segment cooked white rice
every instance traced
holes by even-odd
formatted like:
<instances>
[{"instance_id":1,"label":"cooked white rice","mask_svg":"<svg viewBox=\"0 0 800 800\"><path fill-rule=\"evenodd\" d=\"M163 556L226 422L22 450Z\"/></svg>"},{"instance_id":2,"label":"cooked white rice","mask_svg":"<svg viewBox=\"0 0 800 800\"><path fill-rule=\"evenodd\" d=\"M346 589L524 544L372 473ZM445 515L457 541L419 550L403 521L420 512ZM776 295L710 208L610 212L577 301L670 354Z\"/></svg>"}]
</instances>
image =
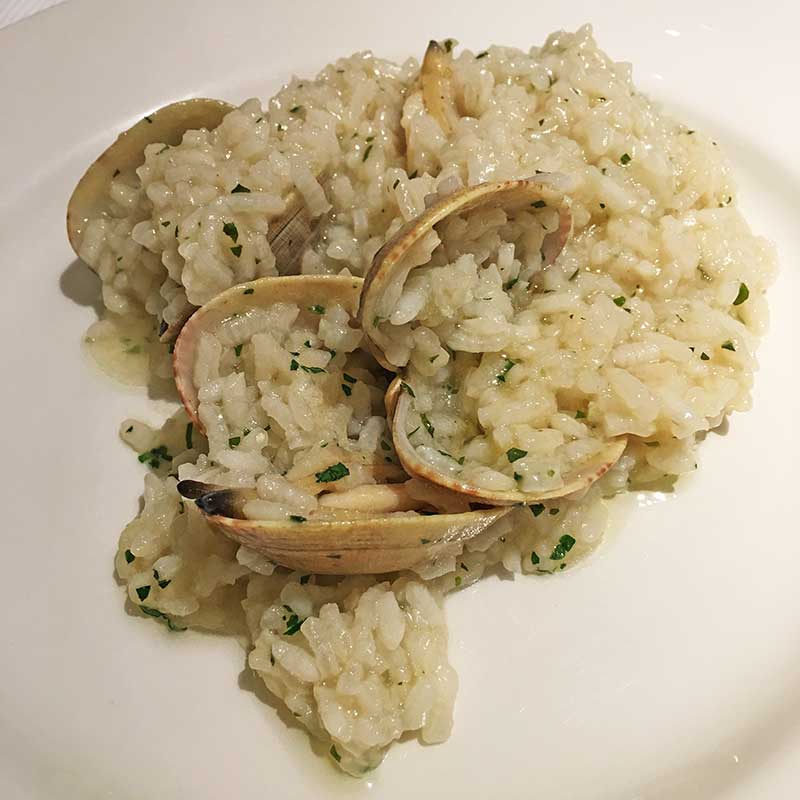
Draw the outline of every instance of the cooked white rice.
<instances>
[{"instance_id":1,"label":"cooked white rice","mask_svg":"<svg viewBox=\"0 0 800 800\"><path fill-rule=\"evenodd\" d=\"M757 339L768 322L764 294L776 267L769 243L752 235L738 211L728 166L715 141L672 120L632 86L629 65L613 62L596 47L588 26L573 34L557 33L528 53L498 46L477 54L465 50L453 60L455 98L461 114L448 138L427 111L416 84L417 62L397 66L364 54L341 60L312 80L294 80L263 108L253 99L230 114L216 131L189 132L177 148L149 147L137 176L122 176L111 185L115 214L89 224L80 252L102 275L104 304L115 316L91 333L97 351L114 350L117 361L150 355L151 369L167 374L167 349L154 343L156 320L172 321L234 283L279 271L268 245L269 220L281 213L288 189L297 190L321 224L319 235L302 257L301 272L365 272L376 250L406 221L425 210L425 195L490 180L526 177L538 170L568 174L576 184L569 196L575 233L555 265L545 268L500 244L475 263L494 262L494 282L507 283L517 260L519 282L502 293L513 298L528 292L509 322L526 333L516 342L501 325L502 347L470 359L471 402L496 443L537 439L542 429L579 439L587 422L610 437L628 431L635 439L613 470L583 495L516 509L487 532L411 575L342 580L309 578L281 569L210 530L196 509L180 501L174 476L208 468L236 476L242 451L225 445L250 419L211 435L212 458L208 443L181 413L159 432L128 420L121 431L148 464L144 510L122 533L116 565L132 603L176 629L190 624L246 637L251 665L315 736L330 744L333 761L356 775L376 765L389 743L411 730L427 741L441 741L449 731L457 683L447 659L441 594L474 581L489 567L524 573L557 573L598 543L606 526L605 496L695 468L696 435L749 405ZM120 326L144 315L155 323L118 344ZM233 378L207 400L221 405L240 388ZM512 351L516 362L499 386L494 380ZM265 408L254 424L265 432L272 415ZM237 244L222 230L228 220L237 225ZM457 274L458 260L443 260L440 266ZM468 264L469 280L482 281L480 270ZM248 481L259 474L260 464L242 472ZM447 277L442 291L461 289ZM538 417L536 397L550 413Z\"/></svg>"}]
</instances>

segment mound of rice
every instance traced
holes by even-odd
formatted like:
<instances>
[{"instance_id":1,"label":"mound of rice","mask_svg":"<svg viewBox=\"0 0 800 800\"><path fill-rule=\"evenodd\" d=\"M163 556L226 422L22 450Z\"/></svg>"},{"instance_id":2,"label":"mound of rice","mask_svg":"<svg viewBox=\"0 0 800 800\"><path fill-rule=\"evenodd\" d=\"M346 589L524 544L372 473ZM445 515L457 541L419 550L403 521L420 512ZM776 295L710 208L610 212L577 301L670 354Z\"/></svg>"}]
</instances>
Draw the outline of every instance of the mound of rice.
<instances>
[{"instance_id":1,"label":"mound of rice","mask_svg":"<svg viewBox=\"0 0 800 800\"><path fill-rule=\"evenodd\" d=\"M636 439L611 471L581 495L515 509L489 530L413 574L338 580L290 573L216 533L175 491L176 477L215 469L233 481L247 458L246 480L258 474L264 459L280 464L279 447L241 445L280 414L302 427L286 397L251 420L226 411L225 429L210 425L211 445L180 412L159 431L130 420L120 430L148 467L143 511L122 533L116 564L131 603L172 629L194 626L235 634L247 643L250 664L311 733L329 744L332 761L355 775L376 766L389 744L410 730L431 742L447 738L457 683L448 661L441 602L443 594L476 581L488 568L534 574L559 572L596 546L606 527L606 499L635 481L639 485L694 469L696 437L734 410L748 409L757 340L768 320L764 294L776 271L771 246L751 233L738 211L727 163L713 140L672 120L633 87L629 65L610 61L585 26L574 33L557 33L527 52L501 47L452 57L452 92L458 114L447 134L425 106L413 58L399 66L362 54L338 61L313 80L294 79L264 107L250 99L213 131L189 131L177 147L150 146L136 175L121 175L110 187L115 212L88 224L80 254L100 272L109 318L90 331L95 353L119 363L149 356L151 372L169 374L168 348L155 342L157 328L237 282L280 272L269 246L270 221L283 214L289 191L297 192L320 227L299 266L304 274L347 272L363 276L378 248L406 222L425 210L425 196L487 181L558 172L570 176L573 236L555 264L546 267L510 233L441 261L441 286L418 287L425 308L469 305L487 287L503 310L499 324L480 336L479 345L433 375L421 354L411 365L436 387L445 387L450 373L467 386L470 406L497 444L541 441L544 450L593 429L611 437L627 431ZM207 378L207 420L243 391L233 367ZM370 394L360 419L374 441L380 437ZM307 356L326 369L330 357L314 340ZM445 430L447 417L432 398L430 423ZM450 357L436 324L427 327L440 343L428 356ZM237 241L224 231L227 222L236 223Z\"/></svg>"}]
</instances>

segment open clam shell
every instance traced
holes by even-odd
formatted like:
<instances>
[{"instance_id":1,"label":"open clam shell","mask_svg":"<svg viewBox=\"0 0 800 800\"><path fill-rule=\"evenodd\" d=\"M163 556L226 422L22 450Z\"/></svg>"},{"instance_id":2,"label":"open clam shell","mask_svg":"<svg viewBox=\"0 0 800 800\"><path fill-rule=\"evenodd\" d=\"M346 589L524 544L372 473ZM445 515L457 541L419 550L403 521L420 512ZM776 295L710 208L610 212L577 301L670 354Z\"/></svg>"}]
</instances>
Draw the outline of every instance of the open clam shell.
<instances>
[{"instance_id":1,"label":"open clam shell","mask_svg":"<svg viewBox=\"0 0 800 800\"><path fill-rule=\"evenodd\" d=\"M388 340L381 330L381 325L392 313L392 298L390 289L408 275L409 267L405 261L406 257L418 242L436 225L450 215L468 212L482 207L493 206L514 212L542 199L559 209L559 228L545 237L542 250L545 265L553 263L566 243L572 223L570 211L564 203L563 189L568 180L566 176L543 173L531 178L482 184L470 187L440 199L422 214L409 222L378 251L365 278L359 311L359 320L370 343L373 354L386 369L396 371L398 366L390 363L383 352Z\"/></svg>"},{"instance_id":2,"label":"open clam shell","mask_svg":"<svg viewBox=\"0 0 800 800\"><path fill-rule=\"evenodd\" d=\"M627 444L627 437L622 437L607 441L595 456L564 477L563 484L551 490L538 492L508 491L489 490L469 483L449 474L441 472L418 455L407 434L409 414L412 410L414 400L409 394L401 393L397 399L391 423L394 446L402 465L408 474L428 481L442 487L469 497L471 501L496 505L530 504L568 495L584 490L606 473L622 455Z\"/></svg>"},{"instance_id":3,"label":"open clam shell","mask_svg":"<svg viewBox=\"0 0 800 800\"><path fill-rule=\"evenodd\" d=\"M415 245L437 224L452 214L460 214L484 207L500 207L509 213L542 203L559 211L558 228L545 236L541 246L542 262L546 266L554 262L565 245L571 230L571 215L563 197L570 181L564 176L543 173L528 179L484 184L466 189L438 200L423 214L408 224L378 253L366 278L359 313L362 326L371 343L371 350L386 368L396 370L404 368L406 364L390 362L385 347L390 344L387 326L403 284L419 261L419 254L414 252ZM493 490L474 485L450 472L442 472L421 457L407 435L410 414L414 409L414 394L402 391L403 383L399 376L390 386L385 399L388 417L392 426L394 444L402 465L409 474L469 497L472 501L494 504L532 503L573 493L586 488L604 474L618 460L626 446L625 438L602 442L600 450L564 475L560 486L539 491Z\"/></svg>"},{"instance_id":4,"label":"open clam shell","mask_svg":"<svg viewBox=\"0 0 800 800\"><path fill-rule=\"evenodd\" d=\"M425 562L484 531L508 512L510 508L490 508L454 514L422 514L414 512L379 513L355 509L328 509L323 518L292 521L250 520L241 515L242 504L247 498L247 490L217 489L191 481L183 481L177 486L183 496L194 500L210 524L234 541L259 552L285 567L322 574L379 574L406 569Z\"/></svg>"},{"instance_id":5,"label":"open clam shell","mask_svg":"<svg viewBox=\"0 0 800 800\"><path fill-rule=\"evenodd\" d=\"M295 303L301 308L301 318L318 319L309 309L309 303L316 302L315 298L323 298L326 302L339 303L350 315L355 315L363 282L361 278L348 276L316 275L312 276L294 276L268 277L231 287L197 310L185 324L175 344L173 355L173 371L177 389L182 402L192 421L202 429L202 424L197 416L198 400L193 374L198 344L202 333L211 331L224 320L238 314L243 314L255 307L277 303Z\"/></svg>"},{"instance_id":6,"label":"open clam shell","mask_svg":"<svg viewBox=\"0 0 800 800\"><path fill-rule=\"evenodd\" d=\"M146 116L130 128L120 133L116 140L96 159L83 176L72 193L67 208L67 234L73 250L80 257L80 243L86 222L108 211L108 190L113 178L120 173L130 173L144 163L144 150L148 144L163 143L173 146L179 144L187 131L202 128L211 129L217 127L235 107L227 102L213 99L193 98L172 103Z\"/></svg>"}]
</instances>

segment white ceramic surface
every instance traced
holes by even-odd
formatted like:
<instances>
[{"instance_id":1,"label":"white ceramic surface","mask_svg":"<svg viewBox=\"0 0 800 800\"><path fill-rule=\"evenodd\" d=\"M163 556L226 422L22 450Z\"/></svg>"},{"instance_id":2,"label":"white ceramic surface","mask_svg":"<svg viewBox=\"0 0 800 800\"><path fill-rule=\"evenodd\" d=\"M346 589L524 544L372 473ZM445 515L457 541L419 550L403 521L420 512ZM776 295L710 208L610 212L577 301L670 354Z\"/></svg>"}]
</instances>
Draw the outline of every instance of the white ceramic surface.
<instances>
[{"instance_id":1,"label":"white ceramic surface","mask_svg":"<svg viewBox=\"0 0 800 800\"><path fill-rule=\"evenodd\" d=\"M749 2L532 3L332 2L104 2L76 0L0 32L0 91L4 112L0 135L0 228L3 455L0 484L3 518L0 597L0 798L56 798L380 798L430 797L640 800L779 800L800 797L800 627L797 475L800 323L795 308L800 292L797 204L800 188L797 25L800 13L787 3L759 11ZM144 395L115 388L81 355L80 335L96 315L97 283L68 250L63 220L68 195L87 164L120 130L155 107L194 94L234 100L271 94L292 72L309 74L340 54L367 47L391 58L421 53L428 38L454 36L476 49L492 42L529 46L557 27L571 28L591 19L601 45L617 59L634 61L637 84L696 126L713 131L735 161L751 225L777 242L783 270L770 298L774 322L761 351L752 413L733 417L728 435L711 435L701 450L700 470L664 502L632 498L619 504L619 526L597 554L579 569L552 579L487 580L448 601L452 657L461 679L453 737L443 746L398 745L368 781L339 776L279 714L243 669L243 654L232 641L193 633L174 636L147 620L127 616L111 569L117 534L135 510L143 469L116 438L117 425L128 414L156 420L165 410Z\"/></svg>"}]
</instances>

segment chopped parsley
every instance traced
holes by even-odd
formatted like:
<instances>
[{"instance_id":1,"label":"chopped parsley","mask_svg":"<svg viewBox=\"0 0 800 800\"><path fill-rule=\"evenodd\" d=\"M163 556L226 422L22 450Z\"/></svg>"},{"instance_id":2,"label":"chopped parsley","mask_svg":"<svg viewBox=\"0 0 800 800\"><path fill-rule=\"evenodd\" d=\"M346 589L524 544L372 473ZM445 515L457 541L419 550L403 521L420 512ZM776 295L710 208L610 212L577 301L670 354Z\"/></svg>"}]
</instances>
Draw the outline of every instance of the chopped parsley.
<instances>
[{"instance_id":1,"label":"chopped parsley","mask_svg":"<svg viewBox=\"0 0 800 800\"><path fill-rule=\"evenodd\" d=\"M749 297L749 289L745 283L740 283L739 289L736 297L733 303L734 307L743 304Z\"/></svg>"},{"instance_id":2,"label":"chopped parsley","mask_svg":"<svg viewBox=\"0 0 800 800\"><path fill-rule=\"evenodd\" d=\"M540 559L538 555L535 551L532 551L531 556L531 561L533 565L536 565L540 563Z\"/></svg>"},{"instance_id":3,"label":"chopped parsley","mask_svg":"<svg viewBox=\"0 0 800 800\"><path fill-rule=\"evenodd\" d=\"M352 387L346 383L342 383L341 388L344 394L349 398L352 394Z\"/></svg>"},{"instance_id":4,"label":"chopped parsley","mask_svg":"<svg viewBox=\"0 0 800 800\"><path fill-rule=\"evenodd\" d=\"M412 180L416 178L418 174L418 172L419 171L415 170L413 172L408 175L409 180Z\"/></svg>"},{"instance_id":5,"label":"chopped parsley","mask_svg":"<svg viewBox=\"0 0 800 800\"><path fill-rule=\"evenodd\" d=\"M315 478L318 483L322 483L333 482L350 475L350 471L345 465L339 462L322 471L315 473Z\"/></svg>"},{"instance_id":6,"label":"chopped parsley","mask_svg":"<svg viewBox=\"0 0 800 800\"><path fill-rule=\"evenodd\" d=\"M519 280L519 277L515 277L504 284L503 287L504 291L509 291L513 286L517 284Z\"/></svg>"},{"instance_id":7,"label":"chopped parsley","mask_svg":"<svg viewBox=\"0 0 800 800\"><path fill-rule=\"evenodd\" d=\"M409 438L419 431L421 426L417 426L415 429L405 435Z\"/></svg>"},{"instance_id":8,"label":"chopped parsley","mask_svg":"<svg viewBox=\"0 0 800 800\"><path fill-rule=\"evenodd\" d=\"M583 410L578 409L575 414L575 419L585 419L587 416L586 412L582 411Z\"/></svg>"},{"instance_id":9,"label":"chopped parsley","mask_svg":"<svg viewBox=\"0 0 800 800\"><path fill-rule=\"evenodd\" d=\"M330 749L330 754L338 764L341 760L341 756L338 752L335 746L336 745L332 745Z\"/></svg>"},{"instance_id":10,"label":"chopped parsley","mask_svg":"<svg viewBox=\"0 0 800 800\"><path fill-rule=\"evenodd\" d=\"M405 382L401 382L401 389L411 396L413 398L415 398L415 394L412 388Z\"/></svg>"},{"instance_id":11,"label":"chopped parsley","mask_svg":"<svg viewBox=\"0 0 800 800\"><path fill-rule=\"evenodd\" d=\"M128 427L125 432L128 433L132 432L133 428L133 425L132 425Z\"/></svg>"},{"instance_id":12,"label":"chopped parsley","mask_svg":"<svg viewBox=\"0 0 800 800\"><path fill-rule=\"evenodd\" d=\"M317 304L314 305L310 306L309 305L308 310L315 314L322 315L326 312L324 306Z\"/></svg>"},{"instance_id":13,"label":"chopped parsley","mask_svg":"<svg viewBox=\"0 0 800 800\"><path fill-rule=\"evenodd\" d=\"M570 276L567 281L572 281L576 278L580 271L580 268L577 268Z\"/></svg>"},{"instance_id":14,"label":"chopped parsley","mask_svg":"<svg viewBox=\"0 0 800 800\"><path fill-rule=\"evenodd\" d=\"M621 157L620 158L620 163L624 166L630 163L632 159L631 156L627 153L623 153Z\"/></svg>"},{"instance_id":15,"label":"chopped parsley","mask_svg":"<svg viewBox=\"0 0 800 800\"><path fill-rule=\"evenodd\" d=\"M124 556L126 563L132 563L135 559L136 558L130 549L126 549L124 553Z\"/></svg>"},{"instance_id":16,"label":"chopped parsley","mask_svg":"<svg viewBox=\"0 0 800 800\"><path fill-rule=\"evenodd\" d=\"M223 225L223 233L233 240L236 243L238 240L238 230L234 222L225 222Z\"/></svg>"},{"instance_id":17,"label":"chopped parsley","mask_svg":"<svg viewBox=\"0 0 800 800\"><path fill-rule=\"evenodd\" d=\"M167 461L172 461L172 457L168 452L165 445L161 445L143 453L139 454L138 459L140 463L147 463L154 469L159 469L162 460Z\"/></svg>"},{"instance_id":18,"label":"chopped parsley","mask_svg":"<svg viewBox=\"0 0 800 800\"><path fill-rule=\"evenodd\" d=\"M161 589L165 589L171 582L171 579L162 579L159 574L157 570L153 569L153 575L158 584Z\"/></svg>"},{"instance_id":19,"label":"chopped parsley","mask_svg":"<svg viewBox=\"0 0 800 800\"><path fill-rule=\"evenodd\" d=\"M735 352L735 347L731 340L728 340L721 345L722 349L725 349L730 351Z\"/></svg>"},{"instance_id":20,"label":"chopped parsley","mask_svg":"<svg viewBox=\"0 0 800 800\"><path fill-rule=\"evenodd\" d=\"M229 447L233 448L237 447L240 443L241 442L241 438L240 436L234 436L236 437L231 437L228 441Z\"/></svg>"},{"instance_id":21,"label":"chopped parsley","mask_svg":"<svg viewBox=\"0 0 800 800\"><path fill-rule=\"evenodd\" d=\"M243 348L243 344L239 344L234 347L234 352L236 357L240 357Z\"/></svg>"},{"instance_id":22,"label":"chopped parsley","mask_svg":"<svg viewBox=\"0 0 800 800\"><path fill-rule=\"evenodd\" d=\"M532 208L533 207L539 209L546 207L546 201L542 200L538 200L531 203Z\"/></svg>"},{"instance_id":23,"label":"chopped parsley","mask_svg":"<svg viewBox=\"0 0 800 800\"><path fill-rule=\"evenodd\" d=\"M283 634L289 636L296 634L300 629L303 622L296 613L291 613L286 623L286 629Z\"/></svg>"},{"instance_id":24,"label":"chopped parsley","mask_svg":"<svg viewBox=\"0 0 800 800\"><path fill-rule=\"evenodd\" d=\"M243 295L250 295L254 294L255 289L252 287L248 287L243 291Z\"/></svg>"},{"instance_id":25,"label":"chopped parsley","mask_svg":"<svg viewBox=\"0 0 800 800\"><path fill-rule=\"evenodd\" d=\"M462 576L458 575L454 577L454 583L455 587L460 587L463 581Z\"/></svg>"},{"instance_id":26,"label":"chopped parsley","mask_svg":"<svg viewBox=\"0 0 800 800\"><path fill-rule=\"evenodd\" d=\"M139 606L140 610L146 615L151 617L164 619L169 630L173 632L182 632L188 629L185 627L181 627L175 624L172 619L162 612L157 609L141 605L143 606Z\"/></svg>"},{"instance_id":27,"label":"chopped parsley","mask_svg":"<svg viewBox=\"0 0 800 800\"><path fill-rule=\"evenodd\" d=\"M545 510L545 506L540 503L530 505L530 509L534 517L540 516Z\"/></svg>"},{"instance_id":28,"label":"chopped parsley","mask_svg":"<svg viewBox=\"0 0 800 800\"><path fill-rule=\"evenodd\" d=\"M304 585L308 583L310 579L310 574L302 575L299 579L299 584Z\"/></svg>"},{"instance_id":29,"label":"chopped parsley","mask_svg":"<svg viewBox=\"0 0 800 800\"><path fill-rule=\"evenodd\" d=\"M306 521L306 517L305 517L298 515L290 515L289 517L290 521L298 523L301 523Z\"/></svg>"},{"instance_id":30,"label":"chopped parsley","mask_svg":"<svg viewBox=\"0 0 800 800\"><path fill-rule=\"evenodd\" d=\"M242 250L242 245L237 245L235 246L230 248L230 250L237 258L241 256Z\"/></svg>"},{"instance_id":31,"label":"chopped parsley","mask_svg":"<svg viewBox=\"0 0 800 800\"><path fill-rule=\"evenodd\" d=\"M624 296L620 296L613 298L613 301L616 306L621 307L625 305L626 299Z\"/></svg>"},{"instance_id":32,"label":"chopped parsley","mask_svg":"<svg viewBox=\"0 0 800 800\"><path fill-rule=\"evenodd\" d=\"M144 601L149 596L151 589L150 584L145 586L139 587L136 589L136 593L140 601Z\"/></svg>"},{"instance_id":33,"label":"chopped parsley","mask_svg":"<svg viewBox=\"0 0 800 800\"><path fill-rule=\"evenodd\" d=\"M601 209L605 209L606 208L606 204L601 202L600 204L599 202L599 206Z\"/></svg>"},{"instance_id":34,"label":"chopped parsley","mask_svg":"<svg viewBox=\"0 0 800 800\"><path fill-rule=\"evenodd\" d=\"M144 118L148 123L152 124L153 121L151 117L147 115L145 115Z\"/></svg>"},{"instance_id":35,"label":"chopped parsley","mask_svg":"<svg viewBox=\"0 0 800 800\"><path fill-rule=\"evenodd\" d=\"M496 380L500 382L506 382L506 377L508 373L517 362L507 358L503 367L500 373L496 375Z\"/></svg>"},{"instance_id":36,"label":"chopped parsley","mask_svg":"<svg viewBox=\"0 0 800 800\"><path fill-rule=\"evenodd\" d=\"M290 113L295 114L299 113L302 109L302 105L297 105L288 110Z\"/></svg>"},{"instance_id":37,"label":"chopped parsley","mask_svg":"<svg viewBox=\"0 0 800 800\"><path fill-rule=\"evenodd\" d=\"M484 58L488 55L488 51L483 51L479 53L475 56L476 60Z\"/></svg>"},{"instance_id":38,"label":"chopped parsley","mask_svg":"<svg viewBox=\"0 0 800 800\"><path fill-rule=\"evenodd\" d=\"M707 353L703 352L700 355L700 359L704 361L706 361L710 359L710 357Z\"/></svg>"},{"instance_id":39,"label":"chopped parsley","mask_svg":"<svg viewBox=\"0 0 800 800\"><path fill-rule=\"evenodd\" d=\"M421 538L420 540L421 544L428 544L432 541L429 539L425 538Z\"/></svg>"},{"instance_id":40,"label":"chopped parsley","mask_svg":"<svg viewBox=\"0 0 800 800\"><path fill-rule=\"evenodd\" d=\"M557 545L554 548L550 556L551 560L562 560L572 548L576 542L575 538L568 534L564 534L560 538Z\"/></svg>"},{"instance_id":41,"label":"chopped parsley","mask_svg":"<svg viewBox=\"0 0 800 800\"><path fill-rule=\"evenodd\" d=\"M373 148L373 144L369 144L365 151L363 156L362 158L362 162L365 162L368 158Z\"/></svg>"},{"instance_id":42,"label":"chopped parsley","mask_svg":"<svg viewBox=\"0 0 800 800\"><path fill-rule=\"evenodd\" d=\"M352 384L357 382L357 379L346 373L343 373L343 379L347 382Z\"/></svg>"},{"instance_id":43,"label":"chopped parsley","mask_svg":"<svg viewBox=\"0 0 800 800\"><path fill-rule=\"evenodd\" d=\"M325 372L324 368L313 366L300 365L300 368L304 371L308 373L317 374Z\"/></svg>"},{"instance_id":44,"label":"chopped parsley","mask_svg":"<svg viewBox=\"0 0 800 800\"><path fill-rule=\"evenodd\" d=\"M192 449L193 445L193 422L189 422L186 427L185 438L186 449Z\"/></svg>"},{"instance_id":45,"label":"chopped parsley","mask_svg":"<svg viewBox=\"0 0 800 800\"><path fill-rule=\"evenodd\" d=\"M168 220L161 222L161 226L167 228L165 227L169 227L171 224L172 223Z\"/></svg>"},{"instance_id":46,"label":"chopped parsley","mask_svg":"<svg viewBox=\"0 0 800 800\"><path fill-rule=\"evenodd\" d=\"M396 179L392 187L393 190L396 189L400 182L400 178Z\"/></svg>"},{"instance_id":47,"label":"chopped parsley","mask_svg":"<svg viewBox=\"0 0 800 800\"><path fill-rule=\"evenodd\" d=\"M386 451L392 450L391 449L391 445L387 442L385 440L381 440L380 444L382 449Z\"/></svg>"},{"instance_id":48,"label":"chopped parsley","mask_svg":"<svg viewBox=\"0 0 800 800\"><path fill-rule=\"evenodd\" d=\"M528 454L528 451L523 450L518 448L510 448L506 453L509 462L512 463L524 457Z\"/></svg>"},{"instance_id":49,"label":"chopped parsley","mask_svg":"<svg viewBox=\"0 0 800 800\"><path fill-rule=\"evenodd\" d=\"M231 190L231 193L250 193L251 191L249 188L237 182L236 186Z\"/></svg>"},{"instance_id":50,"label":"chopped parsley","mask_svg":"<svg viewBox=\"0 0 800 800\"><path fill-rule=\"evenodd\" d=\"M429 420L426 414L421 414L420 417L423 425L430 436L433 437L435 432L434 427Z\"/></svg>"},{"instance_id":51,"label":"chopped parsley","mask_svg":"<svg viewBox=\"0 0 800 800\"><path fill-rule=\"evenodd\" d=\"M297 371L299 367L299 363L294 359L292 359L290 363L290 371Z\"/></svg>"},{"instance_id":52,"label":"chopped parsley","mask_svg":"<svg viewBox=\"0 0 800 800\"><path fill-rule=\"evenodd\" d=\"M452 49L454 45L454 40L449 38L444 41L444 45L445 51L449 53Z\"/></svg>"},{"instance_id":53,"label":"chopped parsley","mask_svg":"<svg viewBox=\"0 0 800 800\"><path fill-rule=\"evenodd\" d=\"M548 513L552 516L554 516L558 514L559 512L559 508L551 508Z\"/></svg>"}]
</instances>

